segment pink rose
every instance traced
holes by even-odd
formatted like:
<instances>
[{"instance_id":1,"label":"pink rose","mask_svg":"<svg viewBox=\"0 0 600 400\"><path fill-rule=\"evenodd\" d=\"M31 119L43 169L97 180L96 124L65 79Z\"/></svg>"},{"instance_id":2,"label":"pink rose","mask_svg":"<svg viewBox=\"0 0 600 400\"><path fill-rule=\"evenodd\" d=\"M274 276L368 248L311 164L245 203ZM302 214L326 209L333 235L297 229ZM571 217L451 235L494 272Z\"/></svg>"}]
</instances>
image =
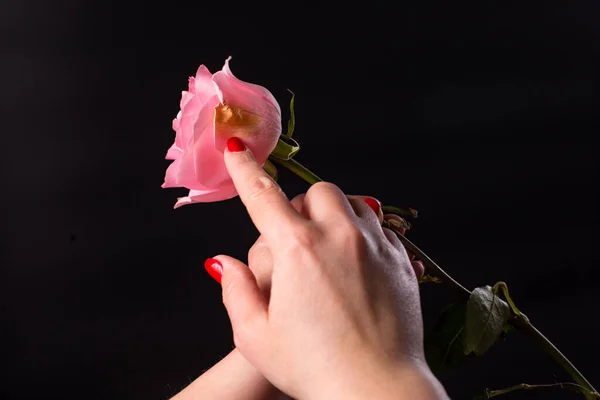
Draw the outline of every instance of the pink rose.
<instances>
[{"instance_id":1,"label":"pink rose","mask_svg":"<svg viewBox=\"0 0 600 400\"><path fill-rule=\"evenodd\" d=\"M225 166L223 155L227 139L234 136L240 138L252 151L259 163L263 164L275 147L281 134L281 110L273 95L263 87L239 80L232 73L229 67L229 56L222 70L212 75L204 65L200 66L195 77L189 77L189 91L182 91L181 110L173 122L173 128L176 132L175 141L167 153L166 159L173 160L166 172L163 188L176 187L184 187L190 189L189 195L178 199L175 208L191 203L220 201L235 197L237 193Z\"/></svg>"}]
</instances>

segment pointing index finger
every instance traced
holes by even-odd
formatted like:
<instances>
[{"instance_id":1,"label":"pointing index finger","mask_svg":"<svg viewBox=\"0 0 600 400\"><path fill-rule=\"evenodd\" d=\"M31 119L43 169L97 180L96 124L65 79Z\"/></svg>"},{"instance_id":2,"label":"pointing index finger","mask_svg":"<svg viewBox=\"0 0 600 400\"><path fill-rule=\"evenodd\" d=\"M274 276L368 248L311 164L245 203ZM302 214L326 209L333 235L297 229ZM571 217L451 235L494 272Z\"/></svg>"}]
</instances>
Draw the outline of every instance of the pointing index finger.
<instances>
[{"instance_id":1,"label":"pointing index finger","mask_svg":"<svg viewBox=\"0 0 600 400\"><path fill-rule=\"evenodd\" d=\"M227 142L227 149L224 154L225 164L241 199L245 206L253 222L261 234L268 239L276 239L282 236L282 232L290 231L299 223L304 223L305 219L294 209L277 183L265 172L260 164L255 159L251 151L237 138L230 138Z\"/></svg>"}]
</instances>

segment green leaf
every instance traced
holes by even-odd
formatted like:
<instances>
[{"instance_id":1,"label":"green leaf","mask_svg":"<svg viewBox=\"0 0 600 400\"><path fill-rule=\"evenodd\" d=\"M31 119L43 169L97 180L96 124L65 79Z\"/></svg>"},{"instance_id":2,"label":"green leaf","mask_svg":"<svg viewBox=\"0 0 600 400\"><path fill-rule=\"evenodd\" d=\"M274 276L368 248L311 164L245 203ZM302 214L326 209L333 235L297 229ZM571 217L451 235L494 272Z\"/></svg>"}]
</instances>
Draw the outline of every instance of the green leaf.
<instances>
[{"instance_id":1,"label":"green leaf","mask_svg":"<svg viewBox=\"0 0 600 400\"><path fill-rule=\"evenodd\" d=\"M278 179L278 171L275 165L268 160L266 160L263 166L263 168L276 182Z\"/></svg>"},{"instance_id":2,"label":"green leaf","mask_svg":"<svg viewBox=\"0 0 600 400\"><path fill-rule=\"evenodd\" d=\"M290 120L288 121L287 132L285 136L287 138L292 138L293 133L295 128L295 120L294 103L295 95L292 91L288 89L288 90L292 95L292 97L290 101Z\"/></svg>"},{"instance_id":3,"label":"green leaf","mask_svg":"<svg viewBox=\"0 0 600 400\"><path fill-rule=\"evenodd\" d=\"M294 139L283 136L281 136L276 145L275 149L271 152L271 156L283 160L289 160L293 158L296 153L300 150L300 146Z\"/></svg>"},{"instance_id":4,"label":"green leaf","mask_svg":"<svg viewBox=\"0 0 600 400\"><path fill-rule=\"evenodd\" d=\"M477 288L473 291L467 303L465 324L464 347L464 354L468 354L473 353L478 356L484 354L496 341L504 330L504 326L510 315L510 309L507 303L500 299L490 286L486 286Z\"/></svg>"},{"instance_id":5,"label":"green leaf","mask_svg":"<svg viewBox=\"0 0 600 400\"><path fill-rule=\"evenodd\" d=\"M437 277L426 274L424 274L421 278L417 279L419 284L424 283L434 283L439 284L443 282L438 278Z\"/></svg>"},{"instance_id":6,"label":"green leaf","mask_svg":"<svg viewBox=\"0 0 600 400\"><path fill-rule=\"evenodd\" d=\"M503 326L503 335L507 335L507 334L515 329L511 324L507 323L506 322Z\"/></svg>"},{"instance_id":7,"label":"green leaf","mask_svg":"<svg viewBox=\"0 0 600 400\"><path fill-rule=\"evenodd\" d=\"M465 322L466 302L458 302L445 307L432 330L425 336L425 353L428 364L434 374L438 374L447 370L463 362L469 358L463 351L463 339Z\"/></svg>"}]
</instances>

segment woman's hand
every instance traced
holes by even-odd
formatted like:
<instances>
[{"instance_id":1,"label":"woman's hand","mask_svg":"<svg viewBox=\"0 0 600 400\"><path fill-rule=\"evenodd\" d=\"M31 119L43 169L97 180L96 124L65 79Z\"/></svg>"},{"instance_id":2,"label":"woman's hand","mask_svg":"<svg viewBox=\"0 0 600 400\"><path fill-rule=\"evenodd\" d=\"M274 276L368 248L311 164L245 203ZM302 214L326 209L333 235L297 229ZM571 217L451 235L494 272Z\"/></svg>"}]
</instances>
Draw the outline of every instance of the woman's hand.
<instances>
[{"instance_id":1,"label":"woman's hand","mask_svg":"<svg viewBox=\"0 0 600 400\"><path fill-rule=\"evenodd\" d=\"M423 334L418 287L414 269L398 238L390 231L381 227L378 217L364 201L347 198L335 185L324 183L313 185L294 208L279 187L262 169L249 150L236 151L226 151L225 162L243 202L262 237L264 249L260 257L249 257L250 269L238 260L225 256L214 257L223 268L223 299L231 320L237 348L268 380L290 396L301 399L360 398L443 398L446 394L427 368L423 353ZM261 289L254 274L259 269L272 270L270 296ZM242 148L236 139L230 139L228 149Z\"/></svg>"}]
</instances>

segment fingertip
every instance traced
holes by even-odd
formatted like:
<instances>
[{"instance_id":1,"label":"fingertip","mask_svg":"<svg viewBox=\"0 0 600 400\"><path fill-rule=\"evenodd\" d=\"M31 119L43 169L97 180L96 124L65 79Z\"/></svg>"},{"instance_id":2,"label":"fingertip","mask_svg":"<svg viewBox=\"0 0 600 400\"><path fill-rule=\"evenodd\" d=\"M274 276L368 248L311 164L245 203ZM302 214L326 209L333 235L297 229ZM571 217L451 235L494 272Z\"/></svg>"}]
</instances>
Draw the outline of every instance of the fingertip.
<instances>
[{"instance_id":1,"label":"fingertip","mask_svg":"<svg viewBox=\"0 0 600 400\"><path fill-rule=\"evenodd\" d=\"M347 195L348 200L361 200L371 208L376 215L380 225L382 224L384 219L384 215L382 209L382 205L380 201L374 197L361 195Z\"/></svg>"},{"instance_id":2,"label":"fingertip","mask_svg":"<svg viewBox=\"0 0 600 400\"><path fill-rule=\"evenodd\" d=\"M214 258L207 258L204 263L204 267L208 274L216 281L220 284L222 283L222 278L223 268L222 264L218 259Z\"/></svg>"},{"instance_id":3,"label":"fingertip","mask_svg":"<svg viewBox=\"0 0 600 400\"><path fill-rule=\"evenodd\" d=\"M413 261L412 260L411 265L416 275L417 279L421 279L424 276L425 268L422 262L420 261Z\"/></svg>"},{"instance_id":4,"label":"fingertip","mask_svg":"<svg viewBox=\"0 0 600 400\"><path fill-rule=\"evenodd\" d=\"M382 206L380 201L372 197L366 197L363 199L365 202L375 213L376 214L380 224L383 222L383 218L384 216L382 210Z\"/></svg>"},{"instance_id":5,"label":"fingertip","mask_svg":"<svg viewBox=\"0 0 600 400\"><path fill-rule=\"evenodd\" d=\"M246 145L244 144L242 140L236 137L231 137L227 139L226 146L226 147L229 152L235 153L240 152L248 150L247 149Z\"/></svg>"}]
</instances>

